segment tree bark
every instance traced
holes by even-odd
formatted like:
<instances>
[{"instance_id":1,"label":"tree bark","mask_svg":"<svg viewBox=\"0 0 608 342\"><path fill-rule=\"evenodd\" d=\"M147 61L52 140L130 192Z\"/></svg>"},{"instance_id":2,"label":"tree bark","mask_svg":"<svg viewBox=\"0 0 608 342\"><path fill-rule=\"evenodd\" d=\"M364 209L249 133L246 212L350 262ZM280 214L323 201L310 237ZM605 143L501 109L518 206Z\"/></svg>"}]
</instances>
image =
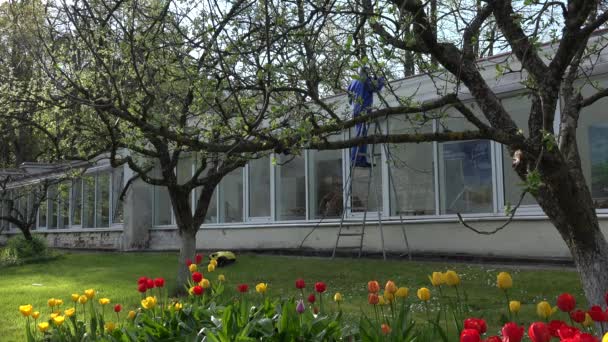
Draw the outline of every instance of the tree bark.
<instances>
[{"instance_id":1,"label":"tree bark","mask_svg":"<svg viewBox=\"0 0 608 342\"><path fill-rule=\"evenodd\" d=\"M178 263L177 286L177 293L184 293L186 290L185 286L190 278L190 272L186 264L186 260L189 259L193 260L196 252L196 236L197 230L191 228L189 229L184 229L179 226L180 246Z\"/></svg>"},{"instance_id":2,"label":"tree bark","mask_svg":"<svg viewBox=\"0 0 608 342\"><path fill-rule=\"evenodd\" d=\"M33 241L33 237L31 233L31 231L29 227L25 228L20 228L21 232L22 231L24 238L28 241Z\"/></svg>"}]
</instances>

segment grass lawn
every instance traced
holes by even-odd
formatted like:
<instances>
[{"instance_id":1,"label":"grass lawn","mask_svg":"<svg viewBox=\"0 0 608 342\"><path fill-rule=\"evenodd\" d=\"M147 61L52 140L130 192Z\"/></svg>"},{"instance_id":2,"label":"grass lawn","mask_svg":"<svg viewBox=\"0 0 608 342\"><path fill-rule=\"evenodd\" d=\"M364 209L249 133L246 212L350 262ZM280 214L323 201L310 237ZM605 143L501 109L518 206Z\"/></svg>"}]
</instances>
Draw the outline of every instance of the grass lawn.
<instances>
[{"instance_id":1,"label":"grass lawn","mask_svg":"<svg viewBox=\"0 0 608 342\"><path fill-rule=\"evenodd\" d=\"M305 257L290 257L248 254L239 256L237 263L206 276L213 282L220 273L225 274L228 287L234 287L239 283L249 283L252 290L257 282L268 282L270 295L292 296L298 294L294 286L295 278L302 277L307 281L307 289L311 290L315 281L325 281L329 287L326 302L336 292L341 292L344 297L343 308L349 316L356 318L361 308L368 310L366 285L368 280L376 279L382 283L391 278L400 286L410 287L410 300L415 297L416 288L423 286L431 287L427 276L433 271L455 270L461 275L463 287L468 297L468 302L473 310L470 316L487 317L491 333L496 331L500 314L505 312L505 300L503 295L495 286L498 271L507 270L513 275L514 284L509 297L522 301L522 307L519 320L529 322L536 319L535 304L544 298L554 305L556 296L565 291L572 293L581 302L583 298L577 274L572 270L521 269L508 267L423 262L391 261L360 259L332 259ZM0 269L0 341L24 341L23 319L18 311L18 305L31 304L46 317L50 313L45 301L53 296L65 300L64 308L70 307L70 293L81 293L88 288L93 288L100 292L98 296L110 297L113 303L122 303L126 310L137 307L139 299L136 282L139 276L164 277L168 286L175 286L175 271L177 255L172 253L73 253L49 262Z\"/></svg>"}]
</instances>

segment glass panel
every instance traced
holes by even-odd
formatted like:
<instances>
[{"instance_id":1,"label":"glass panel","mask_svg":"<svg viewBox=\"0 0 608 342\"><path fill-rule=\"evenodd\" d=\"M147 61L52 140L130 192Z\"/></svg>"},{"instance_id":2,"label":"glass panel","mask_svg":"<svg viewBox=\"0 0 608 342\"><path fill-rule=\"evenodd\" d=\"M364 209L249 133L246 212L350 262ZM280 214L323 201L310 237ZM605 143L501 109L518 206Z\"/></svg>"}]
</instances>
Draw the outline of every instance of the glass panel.
<instances>
[{"instance_id":1,"label":"glass panel","mask_svg":"<svg viewBox=\"0 0 608 342\"><path fill-rule=\"evenodd\" d=\"M12 217L18 217L18 203L16 190L13 190L9 192L10 203L9 201L8 209L9 215ZM10 221L9 225L9 229L16 229L16 225Z\"/></svg>"},{"instance_id":2,"label":"glass panel","mask_svg":"<svg viewBox=\"0 0 608 342\"><path fill-rule=\"evenodd\" d=\"M206 216L204 222L205 223L217 223L218 221L217 204L217 195L219 186L217 186L214 191L208 207ZM201 188L197 188L197 196L199 195L200 189Z\"/></svg>"},{"instance_id":3,"label":"glass panel","mask_svg":"<svg viewBox=\"0 0 608 342\"><path fill-rule=\"evenodd\" d=\"M72 195L71 199L72 203L71 209L72 221L72 225L81 225L82 223L82 179L78 179L73 181L71 191L72 191Z\"/></svg>"},{"instance_id":4,"label":"glass panel","mask_svg":"<svg viewBox=\"0 0 608 342\"><path fill-rule=\"evenodd\" d=\"M342 150L330 150L322 151L308 150L309 164L309 202L311 219L335 218L342 216L343 206L343 184L342 161Z\"/></svg>"},{"instance_id":5,"label":"glass panel","mask_svg":"<svg viewBox=\"0 0 608 342\"><path fill-rule=\"evenodd\" d=\"M102 173L97 175L96 202L96 213L95 218L96 222L95 227L98 228L102 228L109 227L109 220L110 208L109 203L110 177L109 173Z\"/></svg>"},{"instance_id":6,"label":"glass panel","mask_svg":"<svg viewBox=\"0 0 608 342\"><path fill-rule=\"evenodd\" d=\"M367 209L368 212L373 212L382 211L382 174L381 161L382 145L362 145L364 146L354 147L349 151L350 155L350 161L348 164L349 172L352 168L352 183L351 196L350 200L351 204L351 212L363 212ZM370 127L363 130L364 134L369 130L369 134L373 134L375 129L375 123ZM355 137L355 131L351 130L351 137ZM355 162L355 168L351 167L354 160Z\"/></svg>"},{"instance_id":7,"label":"glass panel","mask_svg":"<svg viewBox=\"0 0 608 342\"><path fill-rule=\"evenodd\" d=\"M112 223L123 223L123 207L124 203L120 200L120 196L123 190L124 182L124 168L120 167L112 171Z\"/></svg>"},{"instance_id":8,"label":"glass panel","mask_svg":"<svg viewBox=\"0 0 608 342\"><path fill-rule=\"evenodd\" d=\"M177 171L176 173L178 184L184 184L192 179L192 158L188 157L184 157L179 160L177 167ZM192 202L191 199L192 192L189 193L188 202L190 206Z\"/></svg>"},{"instance_id":9,"label":"glass panel","mask_svg":"<svg viewBox=\"0 0 608 342\"><path fill-rule=\"evenodd\" d=\"M48 191L49 213L49 224L48 228L53 229L58 227L59 202L59 198L58 189L56 185L49 187Z\"/></svg>"},{"instance_id":10,"label":"glass panel","mask_svg":"<svg viewBox=\"0 0 608 342\"><path fill-rule=\"evenodd\" d=\"M82 226L88 228L94 227L94 219L95 213L94 209L95 205L95 178L92 176L84 176L83 179L83 219Z\"/></svg>"},{"instance_id":11,"label":"glass panel","mask_svg":"<svg viewBox=\"0 0 608 342\"><path fill-rule=\"evenodd\" d=\"M219 210L219 222L223 223L236 222L243 222L243 169L241 168L233 171L224 177L220 183L219 196L220 205Z\"/></svg>"},{"instance_id":12,"label":"glass panel","mask_svg":"<svg viewBox=\"0 0 608 342\"><path fill-rule=\"evenodd\" d=\"M38 211L38 226L39 228L43 228L47 226L47 215L48 211L47 204L47 200L45 200L40 203Z\"/></svg>"},{"instance_id":13,"label":"glass panel","mask_svg":"<svg viewBox=\"0 0 608 342\"><path fill-rule=\"evenodd\" d=\"M391 202L391 215L404 215L408 216L421 215L435 215L434 154L433 143L421 143L419 144L399 144L389 145L390 154L387 158L391 173L390 181L394 182L394 186L389 184L389 190ZM406 117L400 117L390 119L389 130L394 134L402 134L429 133L433 131L432 122L421 125L409 122Z\"/></svg>"},{"instance_id":14,"label":"glass panel","mask_svg":"<svg viewBox=\"0 0 608 342\"><path fill-rule=\"evenodd\" d=\"M153 225L157 226L164 225L171 225L171 203L168 191L165 186L153 186L154 216ZM152 174L156 178L161 178L160 171L157 167Z\"/></svg>"},{"instance_id":15,"label":"glass panel","mask_svg":"<svg viewBox=\"0 0 608 342\"><path fill-rule=\"evenodd\" d=\"M278 158L278 164L276 168L276 210L278 220L302 220L306 219L306 196L305 161L304 157L298 156L290 156L280 155Z\"/></svg>"},{"instance_id":16,"label":"glass panel","mask_svg":"<svg viewBox=\"0 0 608 342\"><path fill-rule=\"evenodd\" d=\"M59 213L58 228L68 228L70 224L69 223L70 192L70 188L68 184L64 183L59 185L58 191L59 191L58 197L59 207Z\"/></svg>"},{"instance_id":17,"label":"glass panel","mask_svg":"<svg viewBox=\"0 0 608 342\"><path fill-rule=\"evenodd\" d=\"M270 164L268 156L263 158L249 161L249 217L270 217Z\"/></svg>"}]
</instances>

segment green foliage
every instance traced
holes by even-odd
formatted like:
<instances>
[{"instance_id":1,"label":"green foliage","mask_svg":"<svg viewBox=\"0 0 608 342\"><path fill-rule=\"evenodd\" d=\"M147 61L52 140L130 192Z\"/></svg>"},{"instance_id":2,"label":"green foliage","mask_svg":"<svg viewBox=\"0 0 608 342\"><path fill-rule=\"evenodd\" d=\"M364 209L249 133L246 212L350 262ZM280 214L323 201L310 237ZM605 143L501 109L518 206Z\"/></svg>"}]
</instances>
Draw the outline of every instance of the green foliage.
<instances>
[{"instance_id":1,"label":"green foliage","mask_svg":"<svg viewBox=\"0 0 608 342\"><path fill-rule=\"evenodd\" d=\"M31 241L27 240L22 235L18 235L11 238L7 241L7 246L0 250L0 266L19 265L28 262L33 262L47 260L52 257L52 255L47 247L46 240L35 235Z\"/></svg>"}]
</instances>

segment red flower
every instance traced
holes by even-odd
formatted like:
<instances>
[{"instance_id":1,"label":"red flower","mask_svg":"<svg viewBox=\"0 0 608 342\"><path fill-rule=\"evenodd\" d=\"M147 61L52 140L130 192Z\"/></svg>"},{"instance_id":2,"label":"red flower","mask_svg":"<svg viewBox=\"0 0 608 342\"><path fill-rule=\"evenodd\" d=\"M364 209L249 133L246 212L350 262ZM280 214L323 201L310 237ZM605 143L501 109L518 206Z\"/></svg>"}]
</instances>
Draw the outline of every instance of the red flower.
<instances>
[{"instance_id":1,"label":"red flower","mask_svg":"<svg viewBox=\"0 0 608 342\"><path fill-rule=\"evenodd\" d=\"M316 298L314 294L310 294L307 299L308 302L312 304L315 302Z\"/></svg>"},{"instance_id":2,"label":"red flower","mask_svg":"<svg viewBox=\"0 0 608 342\"><path fill-rule=\"evenodd\" d=\"M326 284L322 282L318 282L316 283L315 284L315 288L316 292L321 293L325 292L327 288Z\"/></svg>"},{"instance_id":3,"label":"red flower","mask_svg":"<svg viewBox=\"0 0 608 342\"><path fill-rule=\"evenodd\" d=\"M300 278L295 281L295 285L297 289L304 289L305 287L305 281L302 279Z\"/></svg>"},{"instance_id":4,"label":"red flower","mask_svg":"<svg viewBox=\"0 0 608 342\"><path fill-rule=\"evenodd\" d=\"M190 259L186 259L185 263L188 268L192 263L192 260Z\"/></svg>"},{"instance_id":5,"label":"red flower","mask_svg":"<svg viewBox=\"0 0 608 342\"><path fill-rule=\"evenodd\" d=\"M555 337L559 337L558 332L558 331L561 327L566 325L566 323L562 321L558 320L552 320L548 325L548 326L551 336Z\"/></svg>"},{"instance_id":6,"label":"red flower","mask_svg":"<svg viewBox=\"0 0 608 342\"><path fill-rule=\"evenodd\" d=\"M574 337L578 334L579 334L579 330L577 328L569 326L565 324L560 328L558 330L558 337L561 339L573 338Z\"/></svg>"},{"instance_id":7,"label":"red flower","mask_svg":"<svg viewBox=\"0 0 608 342\"><path fill-rule=\"evenodd\" d=\"M519 342L523 339L524 331L524 327L521 327L517 325L518 324L512 322L508 322L502 327L501 331L503 338L503 342Z\"/></svg>"},{"instance_id":8,"label":"red flower","mask_svg":"<svg viewBox=\"0 0 608 342\"><path fill-rule=\"evenodd\" d=\"M501 338L498 336L491 336L487 338L484 342L502 342Z\"/></svg>"},{"instance_id":9,"label":"red flower","mask_svg":"<svg viewBox=\"0 0 608 342\"><path fill-rule=\"evenodd\" d=\"M592 335L588 333L582 333L578 335L574 338L579 338L574 342L599 342L600 340Z\"/></svg>"},{"instance_id":10,"label":"red flower","mask_svg":"<svg viewBox=\"0 0 608 342\"><path fill-rule=\"evenodd\" d=\"M588 312L592 319L596 322L601 322L606 321L606 316L604 312L602 310L600 306L595 305L593 306L592 306Z\"/></svg>"},{"instance_id":11,"label":"red flower","mask_svg":"<svg viewBox=\"0 0 608 342\"><path fill-rule=\"evenodd\" d=\"M193 292L195 295L199 295L200 296L204 291L203 287L198 285L197 285L193 287Z\"/></svg>"},{"instance_id":12,"label":"red flower","mask_svg":"<svg viewBox=\"0 0 608 342\"><path fill-rule=\"evenodd\" d=\"M468 318L464 320L464 329L472 329L476 330L480 333L478 334L483 334L487 331L487 327L486 323L483 319L475 318Z\"/></svg>"},{"instance_id":13,"label":"red flower","mask_svg":"<svg viewBox=\"0 0 608 342\"><path fill-rule=\"evenodd\" d=\"M140 283L138 286L138 291L142 293L144 293L148 290L147 289L146 283Z\"/></svg>"},{"instance_id":14,"label":"red flower","mask_svg":"<svg viewBox=\"0 0 608 342\"><path fill-rule=\"evenodd\" d=\"M375 305L379 303L379 297L377 293L369 293L368 296L368 303L372 305Z\"/></svg>"},{"instance_id":15,"label":"red flower","mask_svg":"<svg viewBox=\"0 0 608 342\"><path fill-rule=\"evenodd\" d=\"M566 312L571 312L576 307L576 303L575 299L571 294L567 293L562 293L564 294L559 295L557 299L557 306L561 311Z\"/></svg>"},{"instance_id":16,"label":"red flower","mask_svg":"<svg viewBox=\"0 0 608 342\"><path fill-rule=\"evenodd\" d=\"M118 313L121 312L122 308L123 307L119 304L116 304L114 307L114 312Z\"/></svg>"},{"instance_id":17,"label":"red flower","mask_svg":"<svg viewBox=\"0 0 608 342\"><path fill-rule=\"evenodd\" d=\"M528 334L532 342L550 342L551 338L551 334L548 327L545 323L541 322L534 322L529 326Z\"/></svg>"},{"instance_id":18,"label":"red flower","mask_svg":"<svg viewBox=\"0 0 608 342\"><path fill-rule=\"evenodd\" d=\"M147 279L146 285L148 289L151 289L155 287L154 282L154 280L152 279Z\"/></svg>"},{"instance_id":19,"label":"red flower","mask_svg":"<svg viewBox=\"0 0 608 342\"><path fill-rule=\"evenodd\" d=\"M203 257L204 256L200 254L196 254L195 257L196 264L201 264Z\"/></svg>"},{"instance_id":20,"label":"red flower","mask_svg":"<svg viewBox=\"0 0 608 342\"><path fill-rule=\"evenodd\" d=\"M248 291L248 285L246 284L241 284L237 286L237 288L238 292L245 293Z\"/></svg>"},{"instance_id":21,"label":"red flower","mask_svg":"<svg viewBox=\"0 0 608 342\"><path fill-rule=\"evenodd\" d=\"M137 283L139 284L137 285L144 283L144 285L147 281L147 277L143 276L139 278Z\"/></svg>"},{"instance_id":22,"label":"red flower","mask_svg":"<svg viewBox=\"0 0 608 342\"><path fill-rule=\"evenodd\" d=\"M192 280L196 283L202 282L203 276L200 272L195 272L193 273L192 274Z\"/></svg>"},{"instance_id":23,"label":"red flower","mask_svg":"<svg viewBox=\"0 0 608 342\"><path fill-rule=\"evenodd\" d=\"M463 329L461 333L460 338L460 342L481 342L481 338L479 332L475 329Z\"/></svg>"},{"instance_id":24,"label":"red flower","mask_svg":"<svg viewBox=\"0 0 608 342\"><path fill-rule=\"evenodd\" d=\"M585 319L585 312L579 309L580 310L577 310L570 312L570 316L574 322L578 323L582 323Z\"/></svg>"},{"instance_id":25,"label":"red flower","mask_svg":"<svg viewBox=\"0 0 608 342\"><path fill-rule=\"evenodd\" d=\"M154 282L155 286L160 288L164 287L164 284L165 282L164 278L157 278L153 280L155 281Z\"/></svg>"}]
</instances>

